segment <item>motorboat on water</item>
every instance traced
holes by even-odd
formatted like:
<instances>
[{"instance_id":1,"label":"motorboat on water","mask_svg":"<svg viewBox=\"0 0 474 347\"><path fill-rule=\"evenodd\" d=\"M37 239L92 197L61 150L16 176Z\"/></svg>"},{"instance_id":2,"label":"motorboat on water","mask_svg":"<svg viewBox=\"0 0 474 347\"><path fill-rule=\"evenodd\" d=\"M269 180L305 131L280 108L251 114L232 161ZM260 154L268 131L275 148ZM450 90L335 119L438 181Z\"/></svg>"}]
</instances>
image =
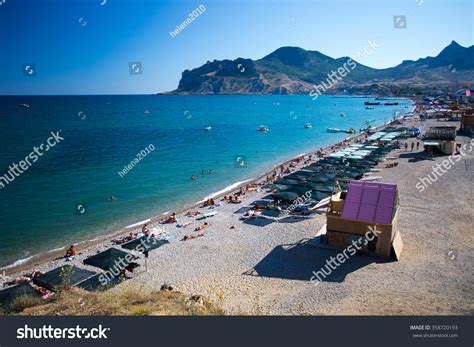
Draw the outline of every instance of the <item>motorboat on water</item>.
<instances>
[{"instance_id":1,"label":"motorboat on water","mask_svg":"<svg viewBox=\"0 0 474 347\"><path fill-rule=\"evenodd\" d=\"M345 117L345 113L343 112L342 112L338 115L341 117Z\"/></svg>"},{"instance_id":2,"label":"motorboat on water","mask_svg":"<svg viewBox=\"0 0 474 347\"><path fill-rule=\"evenodd\" d=\"M262 125L258 127L257 130L257 131L261 132L265 132L269 131L268 127L264 125Z\"/></svg>"},{"instance_id":3,"label":"motorboat on water","mask_svg":"<svg viewBox=\"0 0 474 347\"><path fill-rule=\"evenodd\" d=\"M147 109L145 109L143 113L146 114L150 114L150 111Z\"/></svg>"},{"instance_id":4,"label":"motorboat on water","mask_svg":"<svg viewBox=\"0 0 474 347\"><path fill-rule=\"evenodd\" d=\"M312 128L312 124L310 123L306 123L305 128L307 129Z\"/></svg>"},{"instance_id":5,"label":"motorboat on water","mask_svg":"<svg viewBox=\"0 0 474 347\"><path fill-rule=\"evenodd\" d=\"M18 107L24 108L28 108L31 106L28 104L19 104Z\"/></svg>"},{"instance_id":6,"label":"motorboat on water","mask_svg":"<svg viewBox=\"0 0 474 347\"><path fill-rule=\"evenodd\" d=\"M356 131L352 128L351 128L348 130L344 130L337 128L329 128L328 127L327 132L334 133L344 132L350 134L354 134L355 132Z\"/></svg>"},{"instance_id":7,"label":"motorboat on water","mask_svg":"<svg viewBox=\"0 0 474 347\"><path fill-rule=\"evenodd\" d=\"M212 130L212 127L209 125L205 127L204 130L208 131Z\"/></svg>"},{"instance_id":8,"label":"motorboat on water","mask_svg":"<svg viewBox=\"0 0 474 347\"><path fill-rule=\"evenodd\" d=\"M355 130L353 128L349 128L351 129L345 131L346 133L351 134L355 134Z\"/></svg>"}]
</instances>

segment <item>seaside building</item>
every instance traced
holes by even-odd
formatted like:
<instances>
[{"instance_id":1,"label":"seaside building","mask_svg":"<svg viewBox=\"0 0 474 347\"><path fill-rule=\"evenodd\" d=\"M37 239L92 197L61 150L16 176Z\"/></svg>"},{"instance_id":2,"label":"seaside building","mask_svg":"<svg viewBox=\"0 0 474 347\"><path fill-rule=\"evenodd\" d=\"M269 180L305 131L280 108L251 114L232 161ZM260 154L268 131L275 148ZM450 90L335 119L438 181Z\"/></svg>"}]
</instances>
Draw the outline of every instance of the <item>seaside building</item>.
<instances>
[{"instance_id":1,"label":"seaside building","mask_svg":"<svg viewBox=\"0 0 474 347\"><path fill-rule=\"evenodd\" d=\"M437 148L442 153L450 155L456 152L456 138L457 126L436 126L434 127L430 127L424 134L423 139L425 142L425 147L428 146Z\"/></svg>"},{"instance_id":2,"label":"seaside building","mask_svg":"<svg viewBox=\"0 0 474 347\"><path fill-rule=\"evenodd\" d=\"M461 116L461 120L460 133L464 134L468 136L473 137L474 133L474 113L471 112L469 113L466 112L465 114Z\"/></svg>"}]
</instances>

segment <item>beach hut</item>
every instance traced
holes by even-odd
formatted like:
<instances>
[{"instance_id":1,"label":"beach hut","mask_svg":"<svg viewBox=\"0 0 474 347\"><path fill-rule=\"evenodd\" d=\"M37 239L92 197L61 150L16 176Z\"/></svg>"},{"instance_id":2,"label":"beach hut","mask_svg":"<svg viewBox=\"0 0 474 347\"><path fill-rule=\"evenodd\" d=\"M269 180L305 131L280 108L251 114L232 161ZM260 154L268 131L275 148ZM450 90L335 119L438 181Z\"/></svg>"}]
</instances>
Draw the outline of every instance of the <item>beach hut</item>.
<instances>
[{"instance_id":1,"label":"beach hut","mask_svg":"<svg viewBox=\"0 0 474 347\"><path fill-rule=\"evenodd\" d=\"M327 241L329 245L342 249L351 244L353 240L361 239L371 230L377 230L373 237L364 244L360 252L385 257L395 257L398 261L404 244L397 229L398 193L398 189L396 184L366 182L360 181L351 181L346 192L342 192L338 198L340 202L337 209L331 208L327 216Z\"/></svg>"},{"instance_id":2,"label":"beach hut","mask_svg":"<svg viewBox=\"0 0 474 347\"><path fill-rule=\"evenodd\" d=\"M22 283L17 285L4 289L0 291L0 306L7 310L11 307L10 306L17 298L24 297L28 297L37 298L39 301L41 298L40 294L28 283Z\"/></svg>"},{"instance_id":3,"label":"beach hut","mask_svg":"<svg viewBox=\"0 0 474 347\"><path fill-rule=\"evenodd\" d=\"M69 265L63 265L33 279L33 283L37 285L45 288L52 291L57 291L71 286L75 286L98 273L84 269L79 268L75 266Z\"/></svg>"}]
</instances>

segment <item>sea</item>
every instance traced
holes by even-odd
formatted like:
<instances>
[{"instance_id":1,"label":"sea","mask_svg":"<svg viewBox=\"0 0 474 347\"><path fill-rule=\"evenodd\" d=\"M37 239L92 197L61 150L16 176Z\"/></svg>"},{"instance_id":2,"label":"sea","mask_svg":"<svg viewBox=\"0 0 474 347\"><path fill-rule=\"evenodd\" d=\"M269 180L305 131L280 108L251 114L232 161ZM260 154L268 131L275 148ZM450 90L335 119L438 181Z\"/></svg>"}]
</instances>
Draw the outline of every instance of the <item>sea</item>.
<instances>
[{"instance_id":1,"label":"sea","mask_svg":"<svg viewBox=\"0 0 474 347\"><path fill-rule=\"evenodd\" d=\"M10 183L0 178L0 262L0 267L18 265L34 255L74 243L93 239L124 228L165 212L176 210L272 170L280 163L298 155L319 149L348 137L348 133L328 133L327 128L358 129L382 124L412 110L411 101L404 99L389 99L400 103L396 106L379 105L367 110L364 101L374 101L374 97L323 95L314 100L309 95L102 95L98 96L0 96L0 174L13 178ZM20 165L15 177L9 168ZM262 125L269 127L267 132L256 131ZM304 128L310 122L313 128Z\"/></svg>"}]
</instances>

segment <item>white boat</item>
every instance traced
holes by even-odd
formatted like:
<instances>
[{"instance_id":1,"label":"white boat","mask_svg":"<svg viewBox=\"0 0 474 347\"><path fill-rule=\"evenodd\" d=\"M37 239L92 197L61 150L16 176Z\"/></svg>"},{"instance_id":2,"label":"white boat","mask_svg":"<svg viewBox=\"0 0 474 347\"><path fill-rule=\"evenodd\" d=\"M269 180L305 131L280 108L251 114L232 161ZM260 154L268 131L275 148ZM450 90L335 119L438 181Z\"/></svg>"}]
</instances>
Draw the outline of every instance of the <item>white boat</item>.
<instances>
[{"instance_id":1,"label":"white boat","mask_svg":"<svg viewBox=\"0 0 474 347\"><path fill-rule=\"evenodd\" d=\"M341 131L340 129L336 128L329 128L328 127L327 132L333 133L337 133Z\"/></svg>"},{"instance_id":2,"label":"white boat","mask_svg":"<svg viewBox=\"0 0 474 347\"><path fill-rule=\"evenodd\" d=\"M312 128L312 124L310 123L306 123L305 128L307 129Z\"/></svg>"},{"instance_id":3,"label":"white boat","mask_svg":"<svg viewBox=\"0 0 474 347\"><path fill-rule=\"evenodd\" d=\"M24 108L28 108L31 106L28 104L20 104L17 106Z\"/></svg>"},{"instance_id":4,"label":"white boat","mask_svg":"<svg viewBox=\"0 0 474 347\"><path fill-rule=\"evenodd\" d=\"M342 117L345 117L345 113L343 112L342 111L339 115Z\"/></svg>"},{"instance_id":5,"label":"white boat","mask_svg":"<svg viewBox=\"0 0 474 347\"><path fill-rule=\"evenodd\" d=\"M262 125L256 130L260 132L265 132L269 131L268 127L264 125Z\"/></svg>"},{"instance_id":6,"label":"white boat","mask_svg":"<svg viewBox=\"0 0 474 347\"><path fill-rule=\"evenodd\" d=\"M204 130L208 131L212 130L212 127L209 125L205 127Z\"/></svg>"},{"instance_id":7,"label":"white boat","mask_svg":"<svg viewBox=\"0 0 474 347\"><path fill-rule=\"evenodd\" d=\"M150 111L147 109L145 109L144 112L144 114L150 114Z\"/></svg>"}]
</instances>

